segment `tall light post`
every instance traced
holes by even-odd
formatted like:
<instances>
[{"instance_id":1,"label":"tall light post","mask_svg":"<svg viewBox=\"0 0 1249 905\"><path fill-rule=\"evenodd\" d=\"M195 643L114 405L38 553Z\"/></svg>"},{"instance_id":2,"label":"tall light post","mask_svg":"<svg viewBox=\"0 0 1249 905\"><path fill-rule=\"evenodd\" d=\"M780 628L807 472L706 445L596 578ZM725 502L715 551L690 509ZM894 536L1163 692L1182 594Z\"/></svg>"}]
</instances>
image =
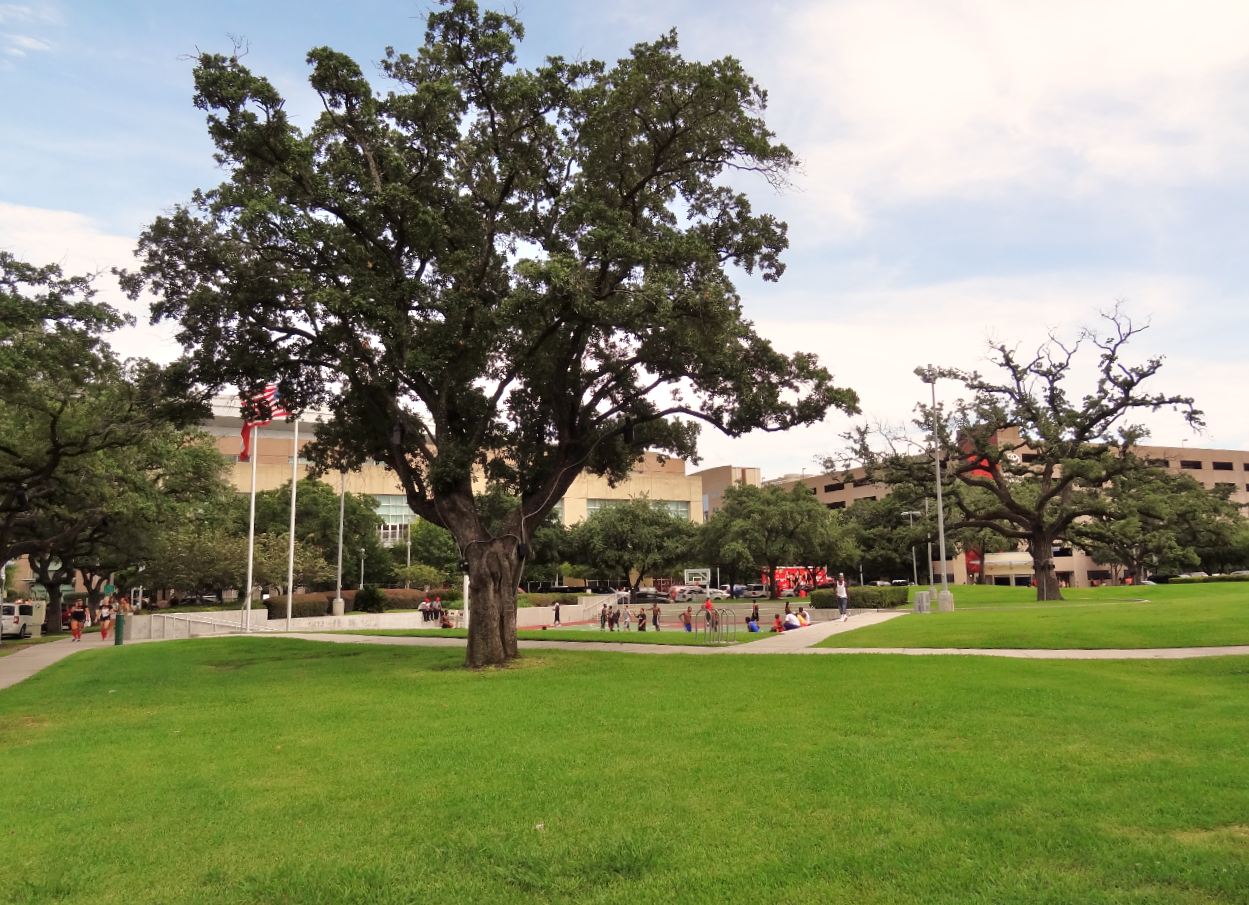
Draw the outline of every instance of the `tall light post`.
<instances>
[{"instance_id":1,"label":"tall light post","mask_svg":"<svg viewBox=\"0 0 1249 905\"><path fill-rule=\"evenodd\" d=\"M940 440L937 406L935 392L937 373L935 368L930 365L925 369L917 369L916 372L924 382L929 384L931 389L931 402L937 511L939 552L941 564L942 589L939 596L939 609L943 611L953 610L953 598L948 586L948 581L942 494L941 462L942 448Z\"/></svg>"},{"instance_id":2,"label":"tall light post","mask_svg":"<svg viewBox=\"0 0 1249 905\"><path fill-rule=\"evenodd\" d=\"M360 579L358 587L362 589L364 585L365 569L365 548L360 548Z\"/></svg>"},{"instance_id":3,"label":"tall light post","mask_svg":"<svg viewBox=\"0 0 1249 905\"><path fill-rule=\"evenodd\" d=\"M917 556L914 542L914 538L912 535L911 540L910 549L912 554L913 576L913 582L915 586L918 586ZM905 511L900 514L907 516L909 521L909 527L913 535L913 525L914 517L922 515L919 511Z\"/></svg>"},{"instance_id":4,"label":"tall light post","mask_svg":"<svg viewBox=\"0 0 1249 905\"><path fill-rule=\"evenodd\" d=\"M344 532L345 497L345 472L340 472L340 498L338 536L337 563L336 592L332 607L332 613L336 616L343 615L345 608L342 593L343 546Z\"/></svg>"}]
</instances>

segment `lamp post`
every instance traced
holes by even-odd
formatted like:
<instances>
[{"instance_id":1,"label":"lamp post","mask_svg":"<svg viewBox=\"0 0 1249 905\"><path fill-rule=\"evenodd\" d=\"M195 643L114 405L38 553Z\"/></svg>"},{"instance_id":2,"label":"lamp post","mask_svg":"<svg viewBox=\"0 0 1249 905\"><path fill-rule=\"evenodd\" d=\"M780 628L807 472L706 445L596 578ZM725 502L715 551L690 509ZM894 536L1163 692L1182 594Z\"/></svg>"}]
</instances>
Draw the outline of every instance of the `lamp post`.
<instances>
[{"instance_id":1,"label":"lamp post","mask_svg":"<svg viewBox=\"0 0 1249 905\"><path fill-rule=\"evenodd\" d=\"M910 550L912 554L913 576L913 583L918 587L918 581L917 558L913 535L911 539ZM909 521L909 527L913 533L913 521L914 517L923 514L917 511L905 511L900 514L907 516Z\"/></svg>"},{"instance_id":2,"label":"lamp post","mask_svg":"<svg viewBox=\"0 0 1249 905\"><path fill-rule=\"evenodd\" d=\"M340 497L336 581L336 593L332 605L332 614L336 616L342 616L345 608L342 593L343 546L344 530L345 496L345 472L340 472Z\"/></svg>"},{"instance_id":3,"label":"lamp post","mask_svg":"<svg viewBox=\"0 0 1249 905\"><path fill-rule=\"evenodd\" d=\"M935 389L937 378L936 369L930 365L925 369L917 369L916 372L924 382L930 385L931 391L934 462L935 471L939 553L942 564L941 572L942 589L938 598L940 611L949 611L953 610L953 598L948 586L948 581L942 494L941 461L942 449L940 440Z\"/></svg>"},{"instance_id":4,"label":"lamp post","mask_svg":"<svg viewBox=\"0 0 1249 905\"><path fill-rule=\"evenodd\" d=\"M360 577L359 588L363 588L364 584L365 570L365 548L360 548Z\"/></svg>"}]
</instances>

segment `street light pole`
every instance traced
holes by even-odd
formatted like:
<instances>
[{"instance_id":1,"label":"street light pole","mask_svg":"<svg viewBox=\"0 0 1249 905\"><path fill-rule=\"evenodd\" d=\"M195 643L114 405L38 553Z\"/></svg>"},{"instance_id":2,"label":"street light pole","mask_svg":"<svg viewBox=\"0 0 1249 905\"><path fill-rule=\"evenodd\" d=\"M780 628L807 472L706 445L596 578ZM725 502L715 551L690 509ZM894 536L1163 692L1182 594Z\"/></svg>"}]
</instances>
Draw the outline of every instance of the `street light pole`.
<instances>
[{"instance_id":1,"label":"street light pole","mask_svg":"<svg viewBox=\"0 0 1249 905\"><path fill-rule=\"evenodd\" d=\"M359 588L363 588L364 584L365 568L365 548L360 548L360 577Z\"/></svg>"},{"instance_id":2,"label":"street light pole","mask_svg":"<svg viewBox=\"0 0 1249 905\"><path fill-rule=\"evenodd\" d=\"M912 533L910 548L912 554L913 574L913 583L918 587L918 581L917 558L913 534L913 522L914 516L922 514L917 511L908 511L900 513L908 517L909 527Z\"/></svg>"},{"instance_id":3,"label":"street light pole","mask_svg":"<svg viewBox=\"0 0 1249 905\"><path fill-rule=\"evenodd\" d=\"M930 365L920 373L923 381L930 384L931 392L934 462L936 485L936 495L939 553L942 565L941 569L942 587L939 598L939 609L947 611L953 609L953 599L948 586L947 566L942 493L941 461L942 449L940 441L935 388L937 377L935 368Z\"/></svg>"},{"instance_id":4,"label":"street light pole","mask_svg":"<svg viewBox=\"0 0 1249 905\"><path fill-rule=\"evenodd\" d=\"M332 607L332 612L334 616L344 615L344 602L342 598L343 541L344 535L345 489L345 472L340 471L340 498L338 536L336 592Z\"/></svg>"}]
</instances>

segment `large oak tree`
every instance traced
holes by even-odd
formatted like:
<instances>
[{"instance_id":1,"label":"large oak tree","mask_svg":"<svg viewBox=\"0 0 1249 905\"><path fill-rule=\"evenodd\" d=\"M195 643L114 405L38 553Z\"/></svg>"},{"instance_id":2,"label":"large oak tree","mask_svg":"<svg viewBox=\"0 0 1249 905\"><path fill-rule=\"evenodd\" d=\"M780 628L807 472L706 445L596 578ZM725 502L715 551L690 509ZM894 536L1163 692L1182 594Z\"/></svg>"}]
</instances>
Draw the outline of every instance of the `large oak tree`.
<instances>
[{"instance_id":1,"label":"large oak tree","mask_svg":"<svg viewBox=\"0 0 1249 905\"><path fill-rule=\"evenodd\" d=\"M808 354L782 355L745 320L730 271L778 279L787 229L726 180L781 185L796 159L763 122L766 94L732 57L701 64L680 57L675 33L637 46L615 65L553 57L531 70L516 64L517 19L453 0L430 15L424 43L413 55L388 49L379 67L388 85L376 91L355 61L325 46L309 52L310 81L325 110L306 131L293 124L274 85L232 57L202 54L195 69L195 105L204 110L226 181L152 224L140 239L141 272L125 277L132 293L148 285L160 296L154 315L180 320L187 379L208 392L227 384L252 389L275 377L290 407L322 406L332 412L311 454L325 467L348 467L372 459L393 467L415 512L452 532L470 574L472 613L466 662L475 667L516 657L514 596L532 532L582 470L621 479L647 448L693 456L699 421L732 435L818 421L833 406L852 411L857 400ZM521 501L502 526L493 531L475 505L474 481L484 479Z\"/></svg>"},{"instance_id":2,"label":"large oak tree","mask_svg":"<svg viewBox=\"0 0 1249 905\"><path fill-rule=\"evenodd\" d=\"M1136 418L1163 409L1175 409L1195 428L1203 422L1190 397L1160 392L1148 386L1163 364L1159 356L1132 363L1126 347L1144 328L1117 309L1103 317L1102 328L1085 328L1073 342L1053 338L1031 353L1002 343L992 346L992 374L949 368L922 368L915 371L924 381L954 380L966 394L950 407L918 406L917 426L935 433L944 456L946 531L985 529L1027 549L1032 559L1038 600L1062 599L1053 553L1056 546L1071 541L1075 524L1107 511L1107 487L1143 466L1131 450L1148 432ZM921 487L932 482L931 433L927 455L917 455L895 443L882 453L867 428L854 434L857 455L869 466L875 478L889 484ZM1082 392L1071 384L1080 378L1088 356L1087 371L1094 377Z\"/></svg>"}]
</instances>

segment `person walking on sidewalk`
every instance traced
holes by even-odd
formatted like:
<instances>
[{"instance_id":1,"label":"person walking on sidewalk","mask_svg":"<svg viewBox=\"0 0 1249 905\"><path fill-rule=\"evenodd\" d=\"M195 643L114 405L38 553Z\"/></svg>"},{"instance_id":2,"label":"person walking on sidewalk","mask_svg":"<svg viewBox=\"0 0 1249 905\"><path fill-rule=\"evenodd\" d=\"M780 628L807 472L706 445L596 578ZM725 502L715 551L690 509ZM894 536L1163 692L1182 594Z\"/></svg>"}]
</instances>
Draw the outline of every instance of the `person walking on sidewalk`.
<instances>
[{"instance_id":1,"label":"person walking on sidewalk","mask_svg":"<svg viewBox=\"0 0 1249 905\"><path fill-rule=\"evenodd\" d=\"M110 597L106 597L102 602L98 611L101 640L106 641L112 627L114 615L112 605L112 601Z\"/></svg>"},{"instance_id":2,"label":"person walking on sidewalk","mask_svg":"<svg viewBox=\"0 0 1249 905\"><path fill-rule=\"evenodd\" d=\"M840 622L846 622L848 614L848 589L844 574L839 572L835 587L835 591L838 603L840 614Z\"/></svg>"},{"instance_id":3,"label":"person walking on sidewalk","mask_svg":"<svg viewBox=\"0 0 1249 905\"><path fill-rule=\"evenodd\" d=\"M554 620L553 618L554 625L560 625L560 602L557 598L554 603Z\"/></svg>"},{"instance_id":4,"label":"person walking on sidewalk","mask_svg":"<svg viewBox=\"0 0 1249 905\"><path fill-rule=\"evenodd\" d=\"M87 619L87 614L85 606L81 599L74 601L71 607L70 614L70 623L72 638L73 641L81 642L82 638L83 629Z\"/></svg>"},{"instance_id":5,"label":"person walking on sidewalk","mask_svg":"<svg viewBox=\"0 0 1249 905\"><path fill-rule=\"evenodd\" d=\"M653 604L651 613L652 619L652 623L654 631L660 631L660 620L661 612L659 604L657 602Z\"/></svg>"}]
</instances>

